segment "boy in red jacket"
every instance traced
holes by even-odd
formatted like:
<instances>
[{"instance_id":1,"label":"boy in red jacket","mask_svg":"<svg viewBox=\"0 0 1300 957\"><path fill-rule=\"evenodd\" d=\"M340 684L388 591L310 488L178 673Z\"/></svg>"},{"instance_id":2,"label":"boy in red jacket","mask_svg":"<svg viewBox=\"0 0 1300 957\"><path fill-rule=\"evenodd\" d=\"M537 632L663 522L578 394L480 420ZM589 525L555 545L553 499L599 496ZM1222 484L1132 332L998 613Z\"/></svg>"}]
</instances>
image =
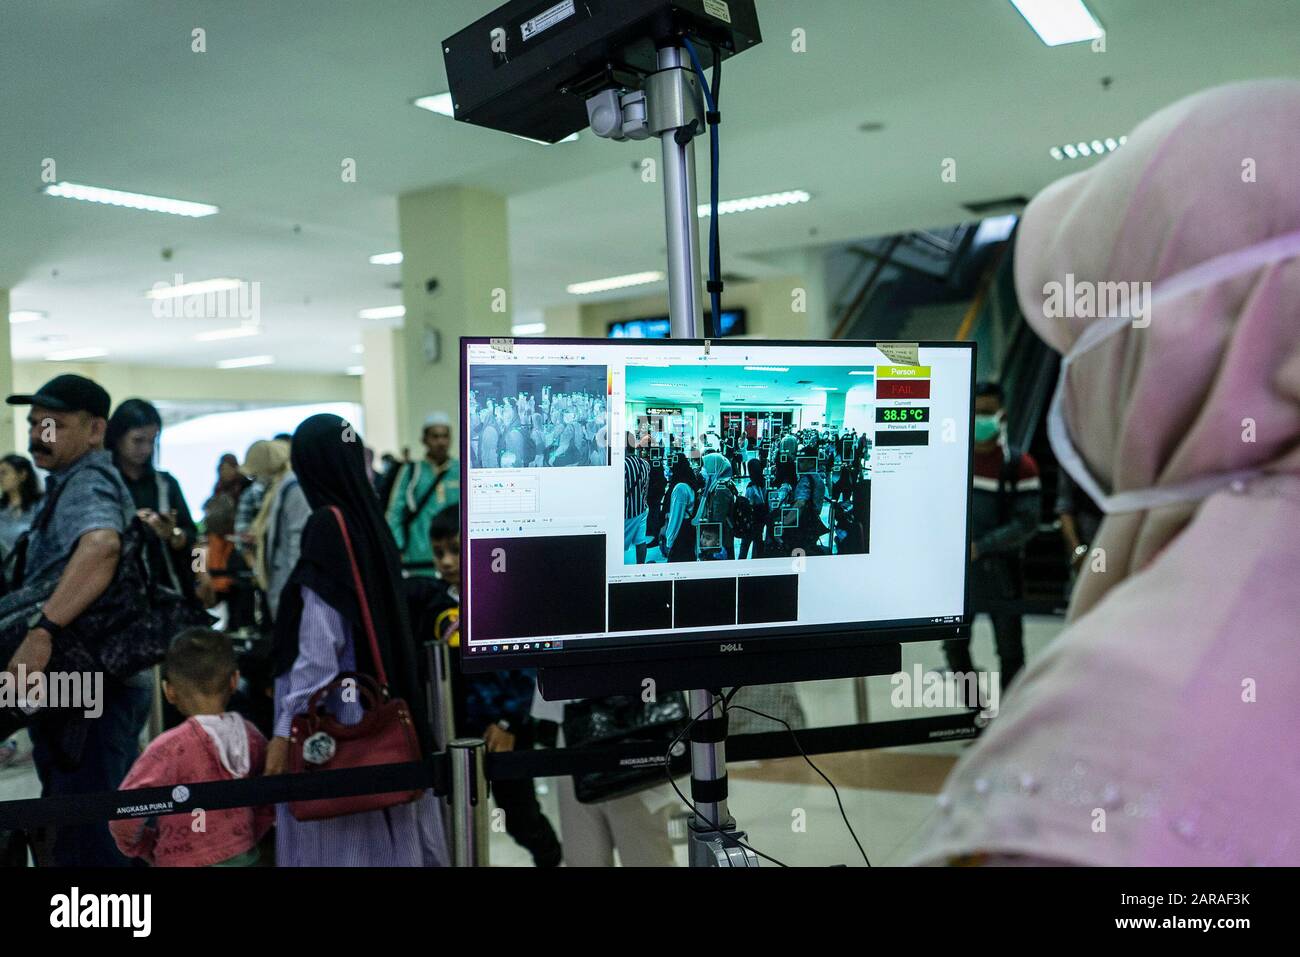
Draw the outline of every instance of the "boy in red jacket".
<instances>
[{"instance_id":1,"label":"boy in red jacket","mask_svg":"<svg viewBox=\"0 0 1300 957\"><path fill-rule=\"evenodd\" d=\"M183 723L156 738L134 764L119 788L125 790L240 778L263 773L267 741L249 721L225 708L238 683L237 663L229 638L207 629L190 629L176 638L163 664L163 691L168 701L187 717ZM193 810L159 817L110 821L110 829L122 854L142 858L156 866L248 866L258 863L257 845L274 820L273 807L223 809L197 813Z\"/></svg>"}]
</instances>

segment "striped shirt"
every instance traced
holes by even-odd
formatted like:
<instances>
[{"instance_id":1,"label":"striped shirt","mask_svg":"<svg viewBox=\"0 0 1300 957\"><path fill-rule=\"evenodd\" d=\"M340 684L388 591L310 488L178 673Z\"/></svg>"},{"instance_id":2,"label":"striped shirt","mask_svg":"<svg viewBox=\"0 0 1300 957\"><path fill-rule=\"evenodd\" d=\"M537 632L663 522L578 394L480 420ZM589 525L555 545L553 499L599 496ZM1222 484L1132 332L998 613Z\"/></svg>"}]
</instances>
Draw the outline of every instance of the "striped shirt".
<instances>
[{"instance_id":1,"label":"striped shirt","mask_svg":"<svg viewBox=\"0 0 1300 957\"><path fill-rule=\"evenodd\" d=\"M629 452L624 457L625 474L624 479L625 520L634 518L648 511L648 492L650 473L650 464L644 459Z\"/></svg>"}]
</instances>

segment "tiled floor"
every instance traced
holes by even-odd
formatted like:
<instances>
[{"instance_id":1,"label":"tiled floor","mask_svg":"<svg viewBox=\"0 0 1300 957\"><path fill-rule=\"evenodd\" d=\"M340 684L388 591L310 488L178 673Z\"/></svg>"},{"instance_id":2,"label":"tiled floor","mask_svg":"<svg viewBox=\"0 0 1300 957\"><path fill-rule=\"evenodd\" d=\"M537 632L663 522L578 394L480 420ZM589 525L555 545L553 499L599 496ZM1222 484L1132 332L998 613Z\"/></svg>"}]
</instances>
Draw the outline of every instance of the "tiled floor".
<instances>
[{"instance_id":1,"label":"tiled floor","mask_svg":"<svg viewBox=\"0 0 1300 957\"><path fill-rule=\"evenodd\" d=\"M965 745L959 741L812 758L837 786L848 817L873 865L905 864L914 847L946 771ZM863 863L838 811L832 790L799 758L733 765L729 767L730 809L754 847L788 864L811 866ZM855 723L854 685L850 679L801 684L798 689L809 727ZM867 678L870 720L883 721L948 713L938 709L899 709L891 706L889 676ZM39 786L30 761L0 770L0 801L39 796ZM492 833L489 854L492 866L531 866L530 857L504 833ZM1026 619L1026 651L1032 658L1060 631L1060 621L1052 618ZM946 668L939 644L930 642L904 646L903 670L918 662L926 669ZM978 668L995 664L991 631L983 618L976 622L973 655ZM544 779L537 783L543 810L558 828L555 781ZM678 864L686 864L686 847L677 846ZM799 819L805 823L802 831L794 826ZM735 701L743 703L743 690Z\"/></svg>"}]
</instances>

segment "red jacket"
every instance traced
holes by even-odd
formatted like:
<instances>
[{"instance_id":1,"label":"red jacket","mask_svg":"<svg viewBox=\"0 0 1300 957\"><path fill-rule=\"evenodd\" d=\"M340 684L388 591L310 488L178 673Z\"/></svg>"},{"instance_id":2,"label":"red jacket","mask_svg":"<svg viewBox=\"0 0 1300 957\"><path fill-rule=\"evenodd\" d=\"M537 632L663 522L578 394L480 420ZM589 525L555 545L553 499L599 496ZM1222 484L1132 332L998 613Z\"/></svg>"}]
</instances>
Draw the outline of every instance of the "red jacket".
<instances>
[{"instance_id":1,"label":"red jacket","mask_svg":"<svg viewBox=\"0 0 1300 957\"><path fill-rule=\"evenodd\" d=\"M195 826L199 820L191 811L156 818L156 827L149 826L145 818L114 820L108 824L120 850L127 856L140 857L157 866L209 866L246 852L255 846L274 821L274 808L268 806L205 811L202 830ZM134 764L118 789L126 790L210 781L233 780L234 776L223 766L210 736L195 719L191 718L156 738ZM250 776L260 775L264 769L267 743L262 735L251 723L244 721L249 739Z\"/></svg>"}]
</instances>

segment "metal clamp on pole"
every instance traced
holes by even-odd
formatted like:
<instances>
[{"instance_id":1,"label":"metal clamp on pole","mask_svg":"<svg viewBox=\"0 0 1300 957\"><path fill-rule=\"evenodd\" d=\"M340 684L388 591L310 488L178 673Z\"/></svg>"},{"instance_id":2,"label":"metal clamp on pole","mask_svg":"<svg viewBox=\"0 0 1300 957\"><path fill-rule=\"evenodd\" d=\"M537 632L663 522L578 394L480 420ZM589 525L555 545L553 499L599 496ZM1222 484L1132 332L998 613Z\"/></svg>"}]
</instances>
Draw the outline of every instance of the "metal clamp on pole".
<instances>
[{"instance_id":1,"label":"metal clamp on pole","mask_svg":"<svg viewBox=\"0 0 1300 957\"><path fill-rule=\"evenodd\" d=\"M668 266L671 337L692 340L703 325L703 296L700 270L701 256L696 189L695 137L704 131L704 111L701 92L685 49L670 44L657 50L658 71L647 77L644 90L626 92L616 89L603 90L588 99L586 106L591 129L596 135L617 141L643 140L656 135L661 141Z\"/></svg>"},{"instance_id":2,"label":"metal clamp on pole","mask_svg":"<svg viewBox=\"0 0 1300 957\"><path fill-rule=\"evenodd\" d=\"M449 743L447 751L451 766L452 841L453 867L487 867L489 862L488 843L488 795L484 770L485 741L481 738L454 739Z\"/></svg>"}]
</instances>

